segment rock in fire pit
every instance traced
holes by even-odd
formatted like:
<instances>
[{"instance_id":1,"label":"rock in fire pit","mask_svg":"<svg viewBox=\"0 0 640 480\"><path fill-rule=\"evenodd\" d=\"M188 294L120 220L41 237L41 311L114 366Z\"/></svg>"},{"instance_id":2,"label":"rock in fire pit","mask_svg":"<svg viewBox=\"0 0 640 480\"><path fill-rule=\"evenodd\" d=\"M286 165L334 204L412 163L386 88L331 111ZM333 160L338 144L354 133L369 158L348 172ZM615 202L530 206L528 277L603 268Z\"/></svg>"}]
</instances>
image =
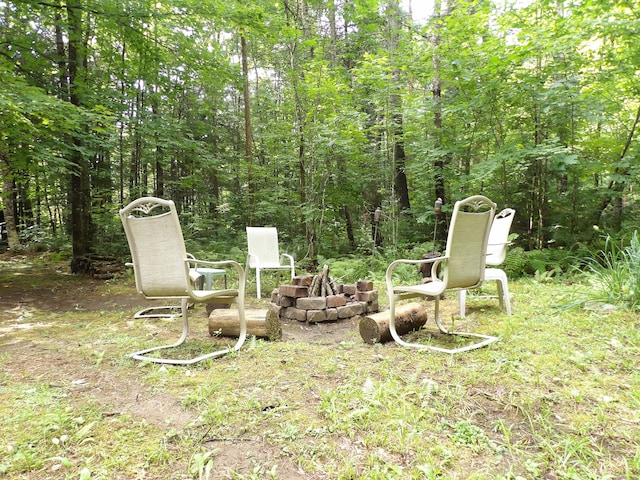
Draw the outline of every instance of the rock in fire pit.
<instances>
[{"instance_id":1,"label":"rock in fire pit","mask_svg":"<svg viewBox=\"0 0 640 480\"><path fill-rule=\"evenodd\" d=\"M320 275L303 275L294 277L291 285L283 285L272 292L270 307L283 321L294 320L301 322L314 323L345 320L373 313L378 312L378 292L373 287L373 281L360 280L355 284L337 284L329 277L327 264Z\"/></svg>"}]
</instances>

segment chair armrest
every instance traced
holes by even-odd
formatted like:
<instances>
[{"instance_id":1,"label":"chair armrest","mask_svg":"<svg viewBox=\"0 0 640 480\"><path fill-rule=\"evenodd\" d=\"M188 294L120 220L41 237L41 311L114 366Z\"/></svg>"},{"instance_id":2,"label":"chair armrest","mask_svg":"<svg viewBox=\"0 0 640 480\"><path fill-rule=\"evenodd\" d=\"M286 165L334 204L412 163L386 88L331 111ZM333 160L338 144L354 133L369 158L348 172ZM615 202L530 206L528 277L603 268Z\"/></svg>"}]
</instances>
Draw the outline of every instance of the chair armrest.
<instances>
[{"instance_id":1,"label":"chair armrest","mask_svg":"<svg viewBox=\"0 0 640 480\"><path fill-rule=\"evenodd\" d=\"M254 254L249 253L247 254L246 267L247 269L251 268L255 268L256 267L251 267L251 260L253 259L254 264L257 266L259 266L259 258Z\"/></svg>"},{"instance_id":2,"label":"chair armrest","mask_svg":"<svg viewBox=\"0 0 640 480\"><path fill-rule=\"evenodd\" d=\"M505 241L507 242L489 243L488 242L487 246L495 246L510 245L513 243L509 241Z\"/></svg>"},{"instance_id":3,"label":"chair armrest","mask_svg":"<svg viewBox=\"0 0 640 480\"><path fill-rule=\"evenodd\" d=\"M402 264L409 264L416 265L432 263L431 270L433 277L436 273L436 270L440 263L448 259L447 255L439 257L424 259L415 260L409 259L401 259L393 261L388 267L385 274L387 286L388 291L393 289L392 274L396 267Z\"/></svg>"},{"instance_id":4,"label":"chair armrest","mask_svg":"<svg viewBox=\"0 0 640 480\"><path fill-rule=\"evenodd\" d=\"M187 258L193 261L197 260L196 259L196 257L194 255L187 252ZM196 267L196 263L194 262L190 265L192 269Z\"/></svg>"},{"instance_id":5,"label":"chair armrest","mask_svg":"<svg viewBox=\"0 0 640 480\"><path fill-rule=\"evenodd\" d=\"M236 271L238 275L239 282L238 295L243 297L244 295L246 280L245 270L239 263L233 260L210 261L200 260L192 256L192 258L186 257L188 258L183 259L187 275L188 275L192 264L211 267L220 267L225 266Z\"/></svg>"},{"instance_id":6,"label":"chair armrest","mask_svg":"<svg viewBox=\"0 0 640 480\"><path fill-rule=\"evenodd\" d=\"M283 253L282 255L281 253L280 262L283 266L284 264L283 259L288 259L288 265L292 266L294 265L294 261L293 256L285 253Z\"/></svg>"}]
</instances>

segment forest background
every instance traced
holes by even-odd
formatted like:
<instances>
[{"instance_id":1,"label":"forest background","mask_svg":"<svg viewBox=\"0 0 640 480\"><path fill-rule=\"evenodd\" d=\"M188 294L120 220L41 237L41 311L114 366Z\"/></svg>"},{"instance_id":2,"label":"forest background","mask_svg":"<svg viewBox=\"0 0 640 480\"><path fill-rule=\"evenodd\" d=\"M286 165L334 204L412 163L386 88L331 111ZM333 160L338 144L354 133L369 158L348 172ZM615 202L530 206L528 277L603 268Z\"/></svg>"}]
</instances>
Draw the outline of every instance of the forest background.
<instances>
[{"instance_id":1,"label":"forest background","mask_svg":"<svg viewBox=\"0 0 640 480\"><path fill-rule=\"evenodd\" d=\"M448 213L457 199L483 193L502 207L516 208L514 247L527 251L571 249L599 238L598 230L620 237L632 232L639 219L636 211L638 171L637 129L640 118L640 3L636 1L445 1L401 3L397 0L165 0L158 2L135 0L0 1L0 161L3 210L8 246L15 251L29 245L69 251L73 256L94 252L111 254L127 252L117 210L134 198L150 194L175 200L187 238L240 246L245 225L273 225L296 258L316 259L371 250L371 212L382 206L382 247L396 247L444 238L447 216L434 214L434 200L441 198ZM428 5L428 13L418 18L416 7Z\"/></svg>"}]
</instances>

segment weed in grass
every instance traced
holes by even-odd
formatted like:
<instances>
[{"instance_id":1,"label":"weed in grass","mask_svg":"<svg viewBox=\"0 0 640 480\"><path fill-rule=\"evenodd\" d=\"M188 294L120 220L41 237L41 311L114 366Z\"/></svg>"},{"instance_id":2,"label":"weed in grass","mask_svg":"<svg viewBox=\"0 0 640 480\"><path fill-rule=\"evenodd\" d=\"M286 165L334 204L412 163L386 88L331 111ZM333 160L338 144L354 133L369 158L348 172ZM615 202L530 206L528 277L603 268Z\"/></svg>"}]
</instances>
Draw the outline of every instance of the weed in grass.
<instances>
[{"instance_id":1,"label":"weed in grass","mask_svg":"<svg viewBox=\"0 0 640 480\"><path fill-rule=\"evenodd\" d=\"M250 473L246 475L233 471L229 473L231 480L277 480L277 472L278 466L274 465L269 469L267 471L267 467L262 465L256 465Z\"/></svg>"},{"instance_id":2,"label":"weed in grass","mask_svg":"<svg viewBox=\"0 0 640 480\"><path fill-rule=\"evenodd\" d=\"M212 478L214 463L212 457L214 453L213 451L207 451L203 453L197 453L192 456L189 463L189 471L193 476L193 478L197 478L200 480L209 480Z\"/></svg>"}]
</instances>

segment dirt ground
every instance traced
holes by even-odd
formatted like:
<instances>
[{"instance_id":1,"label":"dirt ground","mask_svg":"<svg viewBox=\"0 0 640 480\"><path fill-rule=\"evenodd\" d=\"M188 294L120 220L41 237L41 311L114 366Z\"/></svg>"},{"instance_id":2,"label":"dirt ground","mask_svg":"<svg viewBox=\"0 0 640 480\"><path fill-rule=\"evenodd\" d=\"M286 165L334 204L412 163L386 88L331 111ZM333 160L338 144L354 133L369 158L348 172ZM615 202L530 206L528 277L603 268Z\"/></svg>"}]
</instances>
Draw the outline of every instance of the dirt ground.
<instances>
[{"instance_id":1,"label":"dirt ground","mask_svg":"<svg viewBox=\"0 0 640 480\"><path fill-rule=\"evenodd\" d=\"M137 295L131 279L130 288L121 286L125 280L119 280L111 289L108 281L68 273L68 266L63 264L43 266L41 262L15 261L0 254L0 352L2 356L2 370L8 383L31 381L65 387L70 401L99 403L104 416L130 415L136 421L149 423L161 429L188 430L197 420L195 412L185 409L179 398L165 391L159 391L139 381L135 375L124 375L116 369L98 368L81 356L68 355L56 349L55 343L62 340L52 336L52 343L32 340L33 336L27 333L34 322L40 331L46 331L46 318L49 313L54 320L66 312L79 311L99 314L106 311L133 313L142 308L154 304ZM277 464L279 480L307 479L319 480L319 477L308 477L278 449L259 439L246 439L242 442L226 439L216 439L211 448L216 448L216 465L228 466L238 472L251 472L255 464ZM363 342L358 330L358 318L351 320L310 324L294 321L282 325L282 342L303 342L325 345ZM191 337L201 338L208 335L207 313L204 305L198 305L190 314ZM246 298L246 309L267 309L268 299L258 300L249 293ZM450 302L443 302L441 310L446 314L454 302L452 298ZM30 319L32 312L38 312L36 321ZM179 325L171 328L179 335Z\"/></svg>"},{"instance_id":2,"label":"dirt ground","mask_svg":"<svg viewBox=\"0 0 640 480\"><path fill-rule=\"evenodd\" d=\"M104 280L98 280L91 277L70 275L59 269L57 274L66 281L55 287L38 288L38 272L31 270L25 273L32 277L34 287L27 292L19 286L6 282L0 286L0 321L3 321L3 314L9 314L25 310L35 309L57 313L79 310L87 311L120 310L135 310L158 304L138 296L132 286L130 293L107 296L102 295L99 290L104 285ZM311 324L304 322L283 322L282 341L299 341L311 343L328 344L339 343L353 337L354 330L357 330L357 320L343 320L342 321ZM268 301L264 298L260 300L247 295L245 309L262 309L266 311ZM207 321L206 312L199 305L190 317L195 320ZM69 294L69 287L75 290L75 294ZM0 327L0 339L2 332L2 327ZM74 279L70 282L69 277Z\"/></svg>"},{"instance_id":3,"label":"dirt ground","mask_svg":"<svg viewBox=\"0 0 640 480\"><path fill-rule=\"evenodd\" d=\"M132 285L128 293L104 295L105 281L85 276L71 275L63 266L39 267L21 266L8 277L4 275L0 281L0 351L3 355L2 368L11 383L34 379L52 385L72 385L70 395L80 401L91 399L102 406L105 416L127 414L138 420L163 428L184 429L196 418L194 413L184 409L179 400L163 392L158 393L132 376L124 376L109 368L99 369L38 342L33 342L19 331L30 328L30 311L61 313L79 310L86 312L117 311L134 311L153 304L137 295ZM283 323L282 342L305 342L323 344L336 344L346 341L361 341L355 320L346 320L312 325L299 322ZM226 444L216 461L223 465L232 465L241 472L245 462L249 472L252 467L251 458L266 461L280 454L261 442L253 446L244 441L241 445ZM204 306L197 306L190 314L191 335L207 335L207 314ZM279 478L302 478L294 465L279 464ZM267 299L258 300L247 295L247 309L267 309ZM5 256L0 256L0 269L14 269L4 261ZM29 278L26 286L24 278ZM47 328L40 324L38 328Z\"/></svg>"}]
</instances>

